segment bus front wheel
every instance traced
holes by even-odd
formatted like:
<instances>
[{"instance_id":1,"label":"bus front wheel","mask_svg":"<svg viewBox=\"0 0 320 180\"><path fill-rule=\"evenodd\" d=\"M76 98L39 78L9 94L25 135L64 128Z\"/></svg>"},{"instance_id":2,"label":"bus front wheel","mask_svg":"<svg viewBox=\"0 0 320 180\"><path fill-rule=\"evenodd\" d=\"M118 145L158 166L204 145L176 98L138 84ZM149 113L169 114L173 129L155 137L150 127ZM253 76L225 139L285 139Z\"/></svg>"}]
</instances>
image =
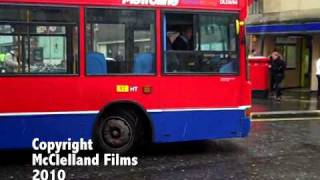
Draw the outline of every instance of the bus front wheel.
<instances>
[{"instance_id":1,"label":"bus front wheel","mask_svg":"<svg viewBox=\"0 0 320 180\"><path fill-rule=\"evenodd\" d=\"M116 110L107 114L98 121L95 138L100 148L105 152L113 153L126 154L135 150L139 143L141 139L139 133L141 129L141 125L139 124L138 117L134 111Z\"/></svg>"}]
</instances>

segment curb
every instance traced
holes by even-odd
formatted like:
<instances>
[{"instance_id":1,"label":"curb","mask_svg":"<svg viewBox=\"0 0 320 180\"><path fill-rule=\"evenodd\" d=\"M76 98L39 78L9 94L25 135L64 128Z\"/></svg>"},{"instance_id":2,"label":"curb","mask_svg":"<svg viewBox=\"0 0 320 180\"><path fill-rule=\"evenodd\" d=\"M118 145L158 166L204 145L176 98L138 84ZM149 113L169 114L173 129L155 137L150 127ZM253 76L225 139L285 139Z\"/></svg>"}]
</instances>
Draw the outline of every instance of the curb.
<instances>
[{"instance_id":1,"label":"curb","mask_svg":"<svg viewBox=\"0 0 320 180\"><path fill-rule=\"evenodd\" d=\"M320 110L315 110L311 111L288 111L270 112L262 112L252 113L251 115L251 119L288 119L292 118L297 119L305 119L316 118L320 118Z\"/></svg>"}]
</instances>

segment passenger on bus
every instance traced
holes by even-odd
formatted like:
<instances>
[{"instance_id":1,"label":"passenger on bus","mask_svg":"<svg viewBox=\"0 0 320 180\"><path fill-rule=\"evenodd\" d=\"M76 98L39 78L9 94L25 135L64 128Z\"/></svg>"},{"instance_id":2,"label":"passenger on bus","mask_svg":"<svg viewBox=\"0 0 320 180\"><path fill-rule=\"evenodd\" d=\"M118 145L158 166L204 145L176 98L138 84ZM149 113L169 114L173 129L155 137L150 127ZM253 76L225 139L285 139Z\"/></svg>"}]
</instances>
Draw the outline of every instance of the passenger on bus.
<instances>
[{"instance_id":1,"label":"passenger on bus","mask_svg":"<svg viewBox=\"0 0 320 180\"><path fill-rule=\"evenodd\" d=\"M166 61L166 72L178 72L179 70L180 65L179 60L176 54L172 53L167 53L167 56L165 57ZM172 42L170 37L168 36L167 35L166 46L167 44L166 49L166 51L170 51L173 50L173 44L170 42Z\"/></svg>"},{"instance_id":2,"label":"passenger on bus","mask_svg":"<svg viewBox=\"0 0 320 180\"><path fill-rule=\"evenodd\" d=\"M19 65L18 60L16 53L16 51L14 50L12 50L6 54L4 62L4 65L6 69L6 73L7 72L11 73L18 72Z\"/></svg>"},{"instance_id":3,"label":"passenger on bus","mask_svg":"<svg viewBox=\"0 0 320 180\"><path fill-rule=\"evenodd\" d=\"M192 27L187 27L189 28L184 29L180 34L175 40L172 45L173 50L180 50L184 51L189 50L193 50L193 40L192 42L193 34Z\"/></svg>"},{"instance_id":4,"label":"passenger on bus","mask_svg":"<svg viewBox=\"0 0 320 180\"><path fill-rule=\"evenodd\" d=\"M1 51L0 54L0 65L4 63L5 59L6 53L5 53Z\"/></svg>"}]
</instances>

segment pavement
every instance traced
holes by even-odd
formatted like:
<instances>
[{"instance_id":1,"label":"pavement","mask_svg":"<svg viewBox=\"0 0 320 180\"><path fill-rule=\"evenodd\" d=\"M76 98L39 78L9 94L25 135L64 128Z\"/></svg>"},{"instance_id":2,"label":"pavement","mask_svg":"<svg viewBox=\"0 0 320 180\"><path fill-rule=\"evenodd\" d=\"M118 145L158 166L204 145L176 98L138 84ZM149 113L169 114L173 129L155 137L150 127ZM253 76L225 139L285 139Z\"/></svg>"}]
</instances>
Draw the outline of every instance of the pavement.
<instances>
[{"instance_id":1,"label":"pavement","mask_svg":"<svg viewBox=\"0 0 320 180\"><path fill-rule=\"evenodd\" d=\"M290 118L301 119L310 118L314 119L316 118L320 118L320 101L317 96L315 92L310 92L309 90L299 89L290 89L284 91L281 101L277 101L270 98L257 98L253 99L252 116L253 120L261 119L263 120L276 118L277 120L281 119Z\"/></svg>"}]
</instances>

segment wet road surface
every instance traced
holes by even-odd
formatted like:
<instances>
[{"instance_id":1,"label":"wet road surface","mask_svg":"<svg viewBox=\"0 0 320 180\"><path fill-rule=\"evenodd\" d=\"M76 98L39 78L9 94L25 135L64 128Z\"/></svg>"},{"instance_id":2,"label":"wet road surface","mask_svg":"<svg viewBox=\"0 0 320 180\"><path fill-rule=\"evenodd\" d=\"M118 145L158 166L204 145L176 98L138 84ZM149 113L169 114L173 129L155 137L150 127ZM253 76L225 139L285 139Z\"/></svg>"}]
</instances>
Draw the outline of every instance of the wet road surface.
<instances>
[{"instance_id":1,"label":"wet road surface","mask_svg":"<svg viewBox=\"0 0 320 180\"><path fill-rule=\"evenodd\" d=\"M257 122L253 123L252 132L249 138L244 139L184 143L180 143L156 145L151 146L147 152L139 157L139 165L136 167L73 167L64 168L67 174L67 179L112 179L120 180L151 179L160 180L164 179L173 180L202 179L200 180L223 179L264 179L268 180L273 179L281 179L290 180L294 179L305 180L320 180L320 120L312 120L309 121ZM33 167L30 164L31 156L29 152L1 152L0 157L0 179L31 179Z\"/></svg>"}]
</instances>

